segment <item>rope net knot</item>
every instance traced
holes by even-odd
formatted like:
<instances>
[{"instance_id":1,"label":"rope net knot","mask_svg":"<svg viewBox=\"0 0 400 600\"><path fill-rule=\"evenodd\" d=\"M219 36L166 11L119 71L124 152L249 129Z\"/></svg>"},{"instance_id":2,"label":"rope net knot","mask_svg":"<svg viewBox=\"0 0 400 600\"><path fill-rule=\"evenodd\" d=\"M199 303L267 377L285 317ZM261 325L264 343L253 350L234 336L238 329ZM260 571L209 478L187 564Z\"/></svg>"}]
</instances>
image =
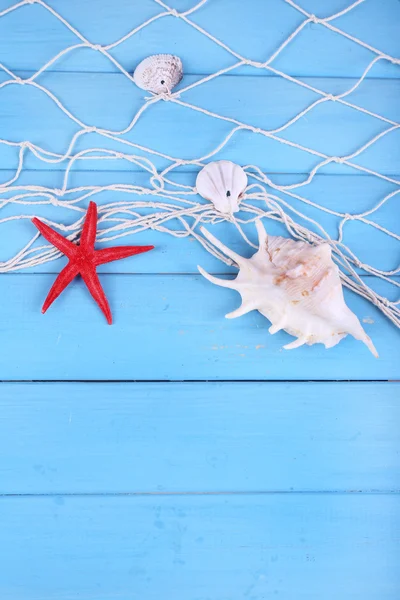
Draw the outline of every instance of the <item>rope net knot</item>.
<instances>
[{"instance_id":1,"label":"rope net knot","mask_svg":"<svg viewBox=\"0 0 400 600\"><path fill-rule=\"evenodd\" d=\"M353 249L343 243L344 224L350 222L371 228L400 242L400 236L374 220L374 214L400 191L400 181L376 169L364 167L356 160L364 151L399 128L400 123L355 102L350 96L362 83L375 64L383 61L399 66L400 59L384 52L340 28L337 20L362 4L364 0L355 0L339 12L323 18L308 12L293 0L281 0L299 15L302 22L266 57L254 58L242 54L197 23L195 18L197 11L207 11L208 0L201 0L182 13L162 0L153 0L161 10L118 39L106 44L93 43L71 22L44 0L24 0L0 12L0 18L36 3L76 38L70 45L51 58L26 80L1 63L0 72L6 76L0 87L4 89L11 84L26 85L50 100L76 129L62 154L42 147L27 139L19 142L0 138L0 144L15 150L17 164L14 175L0 185L0 224L4 226L11 221L29 219L33 215L20 213L21 205L31 207L34 215L38 205L54 206L51 215L61 210L60 219L67 220L65 210L75 215L75 221L67 225L44 218L49 224L69 233L70 239L75 239L80 230L87 203L105 191L114 193L113 202L99 204L99 220L102 226L98 233L98 241L109 241L149 230L162 232L179 238L193 237L209 252L228 265L235 264L202 236L199 230L201 224L212 225L227 221L232 228L232 234L239 233L248 244L255 248L248 233L257 218L278 222L289 236L315 244L328 242L345 285L374 304L399 327L400 323L399 303L377 294L364 274L379 278L398 290L400 266L390 271L377 268L359 259ZM108 129L101 124L90 125L77 117L57 94L38 81L39 77L67 55L88 47L100 53L114 70L132 84L133 76L115 56L113 50L157 21L171 16L231 56L233 64L186 85L184 79L177 91L143 97L141 105L127 127L117 131ZM267 174L257 165L248 164L244 166L250 182L241 200L240 212L229 216L219 213L212 204L200 199L194 185L175 178L188 166L194 175L214 157L225 158L224 149L239 132L262 135L269 141L291 148L316 160L314 165L300 181L283 183L274 173ZM244 66L252 67L313 93L317 98L278 127L268 129L186 101L189 91L233 72ZM369 52L372 59L350 88L340 94L325 91L303 78L295 76L274 66L275 62L311 23ZM135 142L134 134L137 123L159 103L166 102L175 110L190 110L204 115L229 128L214 147L202 156L180 158ZM285 132L328 100L378 122L383 128L352 152L342 156L326 154L315 148L292 141ZM307 189L321 169L335 164L344 165L349 171L368 175L393 186L391 190L366 211L355 215L324 205L323 198L317 202L309 200ZM139 184L123 181L109 184L94 184L71 187L71 174L78 165L85 165L90 172L91 160L104 161L105 169L116 160L126 162L148 178L138 177ZM60 256L34 234L20 250L0 263L0 273L34 267L55 259ZM20 178L27 160L33 159L62 171L62 185L53 186L24 183ZM96 133L96 146L80 149L86 134ZM318 216L332 219L336 229L323 227ZM160 169L160 159L168 165ZM115 171L116 177L125 171ZM109 148L114 142L118 149Z\"/></svg>"}]
</instances>

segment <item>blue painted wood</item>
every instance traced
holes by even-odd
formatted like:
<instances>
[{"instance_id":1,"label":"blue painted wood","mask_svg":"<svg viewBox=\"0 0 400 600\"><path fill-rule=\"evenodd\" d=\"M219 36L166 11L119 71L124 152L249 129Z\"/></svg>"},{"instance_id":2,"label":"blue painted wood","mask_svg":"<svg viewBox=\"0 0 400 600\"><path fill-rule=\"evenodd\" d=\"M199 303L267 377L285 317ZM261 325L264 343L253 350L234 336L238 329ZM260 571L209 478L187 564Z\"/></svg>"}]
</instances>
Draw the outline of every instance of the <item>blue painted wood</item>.
<instances>
[{"instance_id":1,"label":"blue painted wood","mask_svg":"<svg viewBox=\"0 0 400 600\"><path fill-rule=\"evenodd\" d=\"M287 600L335 600L397 600L400 594L398 562L399 495L276 494L272 495L181 496L119 497L66 497L61 496L0 498L0 526L3 549L0 588L3 597L29 600L63 598L71 600L131 600L135 598L154 600L167 596L179 600L261 600L274 596Z\"/></svg>"},{"instance_id":2,"label":"blue painted wood","mask_svg":"<svg viewBox=\"0 0 400 600\"><path fill-rule=\"evenodd\" d=\"M262 77L225 75L180 94L182 101L247 125L273 131L285 125L299 113L320 99L321 95L278 77ZM78 141L72 153L91 148L104 148L141 156L144 152L125 145L124 141L132 142L173 157L194 160L215 150L227 135L236 127L236 123L223 121L171 102L159 102L147 108L131 131L121 136L121 142L106 139L96 133L86 133ZM128 127L148 94L120 74L45 72L37 81L58 98L66 109L87 126L119 132ZM48 151L65 154L73 136L81 127L68 117L43 91L28 85L8 85L0 90L1 137L17 143L28 140ZM315 107L298 121L275 135L328 156L343 156L351 154L392 125L337 102L326 102ZM253 164L268 172L308 172L324 159L252 131L238 131L215 157L233 160L242 164ZM381 79L364 80L353 93L346 97L347 101L395 122L400 120L398 97L400 85L399 80ZM393 130L352 160L355 164L388 175L399 174L399 130ZM356 84L356 78L301 78L306 84L335 95L345 92ZM133 169L129 161L85 161L74 169ZM0 144L1 168L17 168L19 148ZM335 163L322 168L321 172L336 174L360 174L349 167ZM48 169L49 165L26 152L25 167L32 169ZM170 164L167 160L144 153L160 169ZM187 75L180 84L181 88L194 83L200 77ZM10 78L4 71L0 76L0 83ZM27 78L30 73L20 72L21 78Z\"/></svg>"},{"instance_id":3,"label":"blue painted wood","mask_svg":"<svg viewBox=\"0 0 400 600\"><path fill-rule=\"evenodd\" d=\"M190 17L193 21L216 36L233 49L251 59L262 61L268 59L284 41L306 18L282 0L247 0L245 9L241 0L221 0L208 3ZM181 20L172 16L164 16L110 52L130 72L139 60L152 53L173 52L182 55L187 73L211 73L237 62L231 55ZM40 5L26 5L0 19L0 61L12 69L38 69L56 54L65 48L81 41ZM295 75L359 76L376 55L317 24L309 24L273 63L276 67ZM150 18L166 11L151 0L141 0L133 3L129 0L96 0L96 11L91 2L48 0L48 5L55 9L93 43L106 45L116 41ZM336 26L385 52L396 56L400 54L397 26L400 10L396 0L369 0L334 22ZM78 49L53 65L53 69L64 71L115 71L114 65L91 49ZM318 16L327 17L347 7L349 2L341 0L330 0L322 4L316 0L302 0L299 4ZM398 77L398 70L381 62L372 69L376 76ZM169 5L183 11L193 7L196 3L191 0L175 0ZM15 2L8 0L1 0L0 10L7 8ZM260 71L254 70L256 74L265 75Z\"/></svg>"},{"instance_id":4,"label":"blue painted wood","mask_svg":"<svg viewBox=\"0 0 400 600\"><path fill-rule=\"evenodd\" d=\"M400 383L285 383L178 383L92 384L54 383L0 384L0 494L24 494L180 492L343 491L399 491L400 471L398 452L400 441Z\"/></svg>"},{"instance_id":5,"label":"blue painted wood","mask_svg":"<svg viewBox=\"0 0 400 600\"><path fill-rule=\"evenodd\" d=\"M204 250L198 242L190 238L175 238L167 234L154 231L150 231L119 239L116 243L155 244L156 250L147 254L100 267L101 272L120 273L197 273L197 264L214 273L233 273L237 270L227 266ZM312 183L297 191L300 195L331 210L347 213L350 209L353 214L370 210L387 195L395 189L395 185L370 176L350 176L316 175ZM42 199L30 198L31 205L6 205L1 210L0 216L5 219L23 217L0 225L0 260L5 260L14 255L29 242L36 231L30 221L31 217L36 216L67 224L73 223L82 216L74 210L34 203ZM389 236L370 226L352 220L344 228L344 243L349 245L362 262L389 271L398 267L398 240ZM149 177L140 172L72 172L69 181L69 188L108 185L114 183L150 186ZM298 200L278 192L279 196L290 203L293 208L318 221L333 239L337 239L339 219L309 206ZM249 256L255 251L242 238L231 224L224 222L208 228L230 247L244 256ZM63 186L63 173L59 171L41 172L25 171L19 179L18 185L39 185L50 188ZM369 218L390 231L398 232L398 197L394 196ZM91 197L100 205L114 202L152 200L151 196L145 197L124 192L104 191ZM305 175L272 174L267 174L273 182L279 185L287 185L304 179ZM31 269L32 272L59 272L64 263L62 258ZM287 228L271 220L265 220L265 226L270 234L288 236ZM174 180L178 183L194 186L197 172L174 174ZM257 242L254 224L242 227L253 243ZM12 177L12 171L2 171L0 175L4 182ZM304 220L302 224L318 233L322 233L309 222ZM70 199L77 197L75 192L64 197ZM45 242L40 238L36 246L42 246ZM4 193L2 198L10 197L10 193ZM196 200L206 202L197 195Z\"/></svg>"},{"instance_id":6,"label":"blue painted wood","mask_svg":"<svg viewBox=\"0 0 400 600\"><path fill-rule=\"evenodd\" d=\"M259 600L276 596L285 600L397 600L400 594L398 567L399 496L398 491L398 384L292 383L205 383L189 384L3 384L0 388L0 491L9 495L0 497L0 597L27 600L115 600L172 598L176 600ZM44 266L53 273L0 276L2 303L0 377L6 379L313 379L399 379L398 331L367 302L348 294L349 305L365 323L382 356L377 362L359 343L349 339L328 352L316 346L287 353L280 349L289 336L267 334L267 321L255 313L231 323L221 317L238 303L233 293L213 287L198 276L170 276L166 273L193 273L197 261L213 272L230 272L193 243L153 233L158 251L114 266L113 272L138 272L144 275L101 276L115 314L115 326L107 327L81 284L77 281L44 318L38 311L61 261ZM114 65L97 51L81 48L66 55L38 78L86 123L114 129L126 127L145 95L118 74ZM256 68L246 67L182 95L182 99L268 129L279 126L318 97ZM248 58L265 61L304 18L282 0L221 0L204 4L191 18ZM273 66L335 95L352 86L375 55L313 22L273 61ZM180 87L236 62L232 56L175 16L164 16L110 52L130 72L148 53L173 52L182 55L186 75ZM41 5L26 5L0 18L0 62L25 78L60 51L78 40ZM151 110L126 138L183 157L197 157L213 148L233 126L163 102ZM30 140L63 153L76 129L38 90L15 85L0 90L0 139ZM382 130L382 123L337 104L319 106L286 132L286 138L331 154L350 153ZM154 2L49 0L47 4L60 12L94 43L109 44L163 9ZM364 176L335 163L302 192L314 200L350 212L367 209L395 188L391 184ZM311 171L319 159L249 132L240 132L217 157L257 164L282 183ZM400 6L396 0L368 0L332 23L384 51L399 56L398 21ZM398 122L398 67L381 60L349 100ZM348 223L345 236L362 260L390 270L397 267L398 251L393 241L356 223ZM126 161L93 161L78 165L71 176L72 185L136 181L141 178ZM398 131L389 134L355 161L399 178ZM21 182L61 187L62 173L33 158L28 151ZM0 228L0 260L13 254L32 234L26 219ZM347 0L299 0L302 7L322 18L348 6ZM17 164L17 149L0 145L1 181L6 181ZM99 146L131 152L127 145L108 142L93 132L81 138L76 150ZM398 232L396 197L376 214L377 222ZM236 250L249 253L224 224L214 230ZM191 9L194 0L170 0L177 11ZM15 0L0 0L0 11L11 6ZM286 493L251 494L242 492L280 490ZM337 225L318 216L332 233ZM97 199L101 202L114 200L107 192ZM47 206L40 215L52 217L54 211ZM13 213L31 215L34 206ZM205 491L239 494L196 495ZM377 282L377 291L387 294L387 287ZM193 169L182 178L194 182ZM5 206L1 218L13 212ZM165 495L186 490L193 494ZM9 77L0 70L0 83ZM360 490L378 493L341 493Z\"/></svg>"},{"instance_id":7,"label":"blue painted wood","mask_svg":"<svg viewBox=\"0 0 400 600\"><path fill-rule=\"evenodd\" d=\"M200 276L122 275L118 277L103 275L102 280L114 314L114 325L109 327L81 281L76 280L44 316L39 310L54 279L54 275L30 274L3 275L0 279L0 295L3 304L0 331L7 343L0 346L0 379L115 379L119 380L246 379L267 380L280 379L400 379L399 332L373 305L353 294L346 294L349 306L361 319L366 318L365 329L371 335L381 357L376 360L361 343L349 337L329 351L318 345L285 352L281 347L292 338L282 331L272 337L268 332L269 322L256 311L235 320L224 320L224 315L239 305L239 299L235 291L215 287Z\"/></svg>"}]
</instances>

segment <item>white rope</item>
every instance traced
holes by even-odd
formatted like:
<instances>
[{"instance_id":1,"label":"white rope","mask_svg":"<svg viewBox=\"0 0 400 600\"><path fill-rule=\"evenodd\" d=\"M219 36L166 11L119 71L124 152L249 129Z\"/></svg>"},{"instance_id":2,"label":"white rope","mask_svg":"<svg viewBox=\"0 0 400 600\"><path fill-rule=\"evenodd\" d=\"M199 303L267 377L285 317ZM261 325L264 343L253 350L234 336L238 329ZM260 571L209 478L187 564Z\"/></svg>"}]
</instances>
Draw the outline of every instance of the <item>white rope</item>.
<instances>
[{"instance_id":1,"label":"white rope","mask_svg":"<svg viewBox=\"0 0 400 600\"><path fill-rule=\"evenodd\" d=\"M249 245L254 246L243 227L259 218L267 218L284 224L289 234L295 238L313 243L329 242L345 285L374 304L400 328L400 301L391 301L373 290L364 275L373 275L398 288L400 267L387 271L362 263L351 249L343 243L344 227L350 221L357 221L376 229L398 241L400 236L370 218L386 203L400 192L400 182L396 179L352 161L374 144L400 127L399 123L347 100L348 96L358 88L376 63L383 60L399 66L400 60L349 34L333 24L335 20L360 6L365 0L357 0L335 14L321 18L308 12L292 0L282 0L303 15L304 19L265 61L257 61L242 55L197 24L191 17L206 4L208 0L202 0L186 11L179 12L162 0L154 0L163 10L106 46L93 43L44 0L24 0L0 12L0 18L16 10L28 10L27 5L36 4L47 11L73 34L79 41L63 49L27 79L22 79L7 66L0 63L0 69L10 78L0 83L0 89L12 85L31 86L45 94L79 129L73 136L64 154L57 153L26 140L19 143L0 138L0 144L17 148L18 164L14 175L0 186L0 209L8 208L8 216L0 217L0 224L31 218L31 214L9 214L13 206L50 205L76 213L76 220L68 225L46 219L47 223L65 233L70 240L77 240L88 201L105 191L115 192L115 201L99 206L99 241L110 241L151 229L179 238L191 236L218 259L230 265L235 264L197 232L199 224L214 224L227 220ZM132 83L134 77L109 52L157 20L178 18L236 58L235 64L203 77L174 93L167 93L143 99L143 104L125 128L115 131L85 123L73 114L54 93L37 81L39 76L68 54L83 48L89 48L98 52ZM176 182L170 178L172 174L187 166L199 169L223 149L239 131L248 131L268 138L316 157L318 161L303 181L294 184L278 185L255 165L244 166L250 181L243 198L240 214L227 217L217 212L213 206L200 199L193 186ZM318 98L278 128L266 130L187 102L183 96L190 90L245 65L264 70L317 94ZM374 56L355 83L345 91L334 96L272 66L273 62L310 23L317 24L370 51ZM194 159L181 159L138 144L120 137L134 129L141 117L156 104L165 101L233 125L231 129L213 150ZM346 156L330 156L313 148L290 141L280 135L320 104L335 102L385 123L385 129ZM320 169L331 163L337 163L394 184L396 189L377 201L374 206L358 214L345 213L331 209L300 195L298 191L310 184ZM149 180L143 185L122 183L69 187L71 171L77 162L94 160L125 161L136 166ZM37 266L60 257L59 251L48 245L36 245L40 235L36 234L13 256L0 263L0 274ZM49 165L60 165L64 172L61 188L18 184L28 154ZM338 219L337 236L334 240L321 225L293 205L292 199ZM97 147L76 151L77 142L90 133L122 145L126 150L120 151ZM153 161L155 156L169 163L160 173ZM124 200L116 199L120 193ZM147 156L137 155L138 150Z\"/></svg>"}]
</instances>

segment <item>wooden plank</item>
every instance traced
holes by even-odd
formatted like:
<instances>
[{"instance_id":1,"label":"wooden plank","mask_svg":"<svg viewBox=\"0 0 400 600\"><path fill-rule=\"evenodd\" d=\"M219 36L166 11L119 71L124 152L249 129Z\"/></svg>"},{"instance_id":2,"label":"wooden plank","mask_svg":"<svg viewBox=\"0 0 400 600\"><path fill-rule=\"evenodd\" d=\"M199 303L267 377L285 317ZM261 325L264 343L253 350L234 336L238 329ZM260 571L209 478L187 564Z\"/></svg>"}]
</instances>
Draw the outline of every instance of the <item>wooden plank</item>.
<instances>
[{"instance_id":1,"label":"wooden plank","mask_svg":"<svg viewBox=\"0 0 400 600\"><path fill-rule=\"evenodd\" d=\"M70 383L0 384L0 494L187 492L344 491L399 491L400 471L398 452L400 441L400 383L304 383L174 383L94 384Z\"/></svg>"},{"instance_id":2,"label":"wooden plank","mask_svg":"<svg viewBox=\"0 0 400 600\"><path fill-rule=\"evenodd\" d=\"M282 0L271 0L267 3L256 0L248 0L245 9L241 0L221 0L216 3L208 2L190 16L191 20L246 58L266 62L306 18ZM109 52L130 72L146 55L163 52L173 52L183 57L186 71L190 73L211 73L231 65L237 61L232 55L182 20L173 16L163 16ZM82 42L41 5L26 5L0 18L0 60L10 69L38 69L58 53L68 47ZM273 64L289 73L303 75L330 74L336 76L359 76L375 56L372 52L318 24L311 23L285 48ZM133 3L129 0L96 0L95 12L90 3L74 0L64 3L48 0L47 4L54 9L93 44L112 44L154 16L165 13L164 9L150 0L143 0ZM397 0L370 0L331 23L335 26L392 56L399 56L399 44L396 25L400 16ZM75 71L111 71L115 69L111 61L94 51L85 48L72 51L52 65L52 69ZM320 17L328 17L344 9L342 0L330 0L322 6L317 1L303 6ZM394 66L382 61L373 67L378 76L399 77ZM194 7L192 0L175 0L170 6L181 12ZM16 4L9 0L1 0L0 11Z\"/></svg>"},{"instance_id":3,"label":"wooden plank","mask_svg":"<svg viewBox=\"0 0 400 600\"><path fill-rule=\"evenodd\" d=\"M205 251L198 242L190 238L178 238L152 230L118 239L115 243L153 244L157 247L153 252L122 261L100 267L101 272L118 273L197 273L197 264L214 273L235 273L235 269L229 267ZM392 184L370 176L316 175L311 184L293 191L306 199L336 212L356 214L370 210L397 188ZM31 217L37 216L70 225L79 220L82 215L73 208L63 208L48 204L34 204L45 200L39 197L28 197L25 201L32 204L9 203L1 208L1 219L10 219L0 225L0 260L7 260L13 256L31 240L36 231L30 221ZM368 225L351 220L344 228L344 241L359 258L361 262L389 272L398 266L398 240ZM148 176L138 172L96 172L84 171L72 173L68 181L68 189L84 187L88 189L81 192L64 194L63 199L68 200L79 197L97 186L108 186L116 183L151 188ZM26 193L24 186L42 186L47 189L63 186L63 173L58 171L28 171L23 173L9 192L0 194L3 199ZM340 219L284 194L270 190L288 203L292 208L317 221L333 239L337 239ZM250 256L254 251L242 238L231 223L223 223L207 227L233 250L245 256ZM400 232L398 213L398 196L393 196L368 218L395 234ZM121 186L120 191L108 190L94 194L91 198L101 205L110 205L114 202L153 201L153 196L141 196L126 191ZM305 175L300 176L269 173L268 177L277 185L286 185L304 180ZM63 261L59 259L31 269L32 272L59 272ZM173 179L180 184L194 186L198 170L190 173L174 174ZM265 220L265 226L271 235L288 235L286 228L272 220ZM257 242L254 224L243 225L244 230L253 243ZM303 225L321 234L315 226L293 214L294 218ZM13 171L2 171L0 175L2 182L11 179ZM162 224L167 227L182 229L182 224L170 221ZM189 199L206 203L199 195ZM87 206L89 199L79 203L83 210ZM249 219L249 215L242 213L236 216ZM41 238L36 245L41 247L45 242ZM260 201L247 201L261 207ZM130 215L121 213L122 218ZM107 226L116 224L108 221Z\"/></svg>"},{"instance_id":4,"label":"wooden plank","mask_svg":"<svg viewBox=\"0 0 400 600\"><path fill-rule=\"evenodd\" d=\"M321 99L321 95L279 77L231 76L222 76L182 93L179 101L208 110L232 120L221 120L173 102L159 102L146 109L129 132L121 136L121 142L111 140L97 133L87 133L80 138L72 152L94 148L102 148L140 155L144 153L123 142L132 142L172 157L194 160L213 152L237 126L237 122L274 132L277 137L329 156L346 156L355 152L376 136L389 129L400 120L399 96L400 80L373 79L365 81L345 100L390 120L386 122L336 102L327 101L314 107L298 121L278 132L302 111ZM137 112L143 107L146 94L122 74L43 73L37 81L62 102L64 107L85 126L118 132L128 128ZM1 138L19 143L27 140L51 152L65 154L74 135L81 127L70 118L41 90L29 85L8 85L0 90ZM216 157L230 159L242 164L254 164L267 172L310 172L323 158L252 131L243 130L236 132ZM399 129L389 132L352 160L358 165L386 175L399 174ZM305 84L335 95L350 89L357 83L356 79L320 78L301 78ZM81 167L88 169L132 169L132 162L121 160L85 161ZM0 144L1 168L17 168L19 148ZM24 165L31 169L48 169L49 165L27 151ZM321 172L359 174L345 165L334 163L323 168ZM187 75L181 83L181 87L193 84L200 77ZM146 153L159 169L170 163ZM2 72L0 82L6 81L10 77ZM26 79L31 73L21 72L21 77Z\"/></svg>"},{"instance_id":5,"label":"wooden plank","mask_svg":"<svg viewBox=\"0 0 400 600\"><path fill-rule=\"evenodd\" d=\"M44 317L39 309L54 279L53 275L31 274L6 275L0 277L0 293L2 300L1 336L8 341L0 346L0 379L122 380L243 379L269 380L282 379L317 380L334 379L399 379L399 330L372 305L360 297L346 293L348 304L362 321L366 317L365 329L371 335L381 357L376 360L360 342L349 337L329 351L318 345L286 352L281 347L293 339L283 332L271 336L268 332L269 322L255 311L237 320L225 320L224 315L239 305L236 293L212 285L200 276L161 276L141 275L101 276L114 314L114 326L108 326L82 283L76 280Z\"/></svg>"},{"instance_id":6,"label":"wooden plank","mask_svg":"<svg viewBox=\"0 0 400 600\"><path fill-rule=\"evenodd\" d=\"M398 534L400 507L398 495L340 495L278 494L247 496L224 496L76 497L61 496L0 498L0 523L3 549L0 588L3 597L30 600L64 598L70 600L99 600L143 598L157 600L166 595L177 600L240 600L247 597L256 600L276 596L286 600L337 600L397 600L400 593L398 566L399 543Z\"/></svg>"}]
</instances>

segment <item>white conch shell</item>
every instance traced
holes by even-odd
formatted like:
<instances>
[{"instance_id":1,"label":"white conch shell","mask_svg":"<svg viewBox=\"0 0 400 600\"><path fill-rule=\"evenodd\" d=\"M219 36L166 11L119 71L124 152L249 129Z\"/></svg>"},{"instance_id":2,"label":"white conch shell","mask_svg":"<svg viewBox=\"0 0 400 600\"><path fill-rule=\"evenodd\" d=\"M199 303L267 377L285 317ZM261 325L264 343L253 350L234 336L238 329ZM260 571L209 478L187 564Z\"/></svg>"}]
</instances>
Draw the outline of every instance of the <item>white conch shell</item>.
<instances>
[{"instance_id":1,"label":"white conch shell","mask_svg":"<svg viewBox=\"0 0 400 600\"><path fill-rule=\"evenodd\" d=\"M212 276L199 267L200 273L214 284L236 290L242 295L242 306L225 317L234 318L256 309L272 323L269 331L272 335L282 329L298 339L286 345L285 349L296 348L304 344L323 343L327 349L333 346L348 334L365 343L374 356L379 357L372 342L363 329L357 317L345 304L338 268L332 260L330 246L326 243L317 246L283 237L268 236L261 221L257 219L256 224L259 240L259 249L250 259L246 259L226 247L205 229L201 228L202 233L211 242L237 263L239 272L235 280L224 280Z\"/></svg>"},{"instance_id":2,"label":"white conch shell","mask_svg":"<svg viewBox=\"0 0 400 600\"><path fill-rule=\"evenodd\" d=\"M230 161L224 160L209 163L198 173L196 181L196 188L198 193L204 198L212 202L217 210L224 214L231 214L237 212L239 208L240 197L246 188L248 179L244 170L238 165Z\"/></svg>"},{"instance_id":3,"label":"white conch shell","mask_svg":"<svg viewBox=\"0 0 400 600\"><path fill-rule=\"evenodd\" d=\"M181 59L177 56L166 54L159 54L150 56L141 61L134 71L134 81L139 88L158 94L165 92L170 92L181 80L183 76L183 69Z\"/></svg>"}]
</instances>

